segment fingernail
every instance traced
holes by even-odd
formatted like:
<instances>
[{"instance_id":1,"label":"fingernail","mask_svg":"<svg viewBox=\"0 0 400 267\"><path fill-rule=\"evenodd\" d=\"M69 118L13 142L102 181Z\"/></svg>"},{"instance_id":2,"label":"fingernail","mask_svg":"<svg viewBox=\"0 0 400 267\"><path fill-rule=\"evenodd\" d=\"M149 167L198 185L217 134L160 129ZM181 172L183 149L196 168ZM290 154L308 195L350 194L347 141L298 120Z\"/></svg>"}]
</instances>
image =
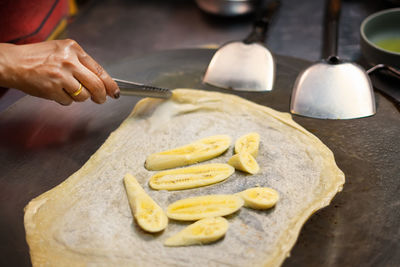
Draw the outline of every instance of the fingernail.
<instances>
[{"instance_id":1,"label":"fingernail","mask_svg":"<svg viewBox=\"0 0 400 267\"><path fill-rule=\"evenodd\" d=\"M119 90L114 93L114 98L117 99L120 97L120 91Z\"/></svg>"}]
</instances>

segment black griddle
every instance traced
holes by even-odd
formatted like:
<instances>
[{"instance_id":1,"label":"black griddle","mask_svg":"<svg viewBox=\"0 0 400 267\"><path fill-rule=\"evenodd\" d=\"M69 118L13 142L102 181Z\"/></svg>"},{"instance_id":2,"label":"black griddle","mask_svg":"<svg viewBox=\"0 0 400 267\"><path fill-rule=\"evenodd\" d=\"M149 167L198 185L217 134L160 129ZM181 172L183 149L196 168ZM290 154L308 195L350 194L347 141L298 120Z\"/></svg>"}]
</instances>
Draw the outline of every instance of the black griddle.
<instances>
[{"instance_id":1,"label":"black griddle","mask_svg":"<svg viewBox=\"0 0 400 267\"><path fill-rule=\"evenodd\" d=\"M347 175L343 191L337 195L329 206L314 214L304 226L297 242L283 266L400 266L400 115L395 106L380 94L376 94L377 114L371 117L353 120L329 121L294 116L294 120L321 139L334 153L338 166ZM64 107L52 102L32 97L26 96L0 114L0 266L30 266L29 250L25 240L23 221L23 208L33 198L59 184L80 168L129 114L139 98L133 97L122 97L118 100L109 99L104 105L98 105L89 101ZM187 49L159 52L134 59L128 58L106 68L113 77L170 88L195 88L232 93L277 110L288 112L291 89L297 74L312 62L277 55L277 78L275 88L272 92L257 93L220 90L201 84L201 78L215 50L203 49Z\"/></svg>"}]
</instances>

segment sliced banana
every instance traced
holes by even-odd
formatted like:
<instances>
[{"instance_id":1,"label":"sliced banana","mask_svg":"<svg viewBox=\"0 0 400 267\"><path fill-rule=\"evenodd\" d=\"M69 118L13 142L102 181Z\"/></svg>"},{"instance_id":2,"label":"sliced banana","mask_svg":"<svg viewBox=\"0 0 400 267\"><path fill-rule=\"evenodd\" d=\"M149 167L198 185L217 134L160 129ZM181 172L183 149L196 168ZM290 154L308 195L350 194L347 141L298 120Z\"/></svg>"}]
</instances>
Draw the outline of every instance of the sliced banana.
<instances>
[{"instance_id":1,"label":"sliced banana","mask_svg":"<svg viewBox=\"0 0 400 267\"><path fill-rule=\"evenodd\" d=\"M219 239L224 236L227 231L229 226L228 222L225 218L221 217L211 217L202 219L192 224L185 228L181 231L167 239L164 243L165 246L185 246L199 244L205 244L213 242Z\"/></svg>"},{"instance_id":2,"label":"sliced banana","mask_svg":"<svg viewBox=\"0 0 400 267\"><path fill-rule=\"evenodd\" d=\"M246 152L243 152L236 154L229 159L228 164L232 165L234 168L251 174L255 174L259 172L260 169L258 164L254 158L250 153Z\"/></svg>"},{"instance_id":3,"label":"sliced banana","mask_svg":"<svg viewBox=\"0 0 400 267\"><path fill-rule=\"evenodd\" d=\"M252 132L242 136L238 139L236 140L235 145L235 153L247 152L249 153L255 158L257 157L259 148L260 138L259 134L255 132Z\"/></svg>"},{"instance_id":4,"label":"sliced banana","mask_svg":"<svg viewBox=\"0 0 400 267\"><path fill-rule=\"evenodd\" d=\"M279 199L279 193L275 190L271 188L265 187L253 187L255 188L250 188L241 192L238 193L239 196L242 197L245 202L245 206L248 207L255 209L268 209L272 207L276 204Z\"/></svg>"},{"instance_id":5,"label":"sliced banana","mask_svg":"<svg viewBox=\"0 0 400 267\"><path fill-rule=\"evenodd\" d=\"M240 209L243 206L244 202L242 198L238 196L234 195L204 195L206 196L192 197L193 198L182 199L175 202L168 206L167 211L167 216L172 219L178 220L189 221L202 219L208 217L225 216L233 213Z\"/></svg>"},{"instance_id":6,"label":"sliced banana","mask_svg":"<svg viewBox=\"0 0 400 267\"><path fill-rule=\"evenodd\" d=\"M205 138L204 138L187 145L170 150L152 154L148 156L145 163L145 167L149 170L161 170L183 166L184 166L207 160L216 157L220 155L228 149L231 143L231 137L227 135L217 135Z\"/></svg>"},{"instance_id":7,"label":"sliced banana","mask_svg":"<svg viewBox=\"0 0 400 267\"><path fill-rule=\"evenodd\" d=\"M190 167L183 168L164 171L158 173L151 177L149 183L150 187L157 190L177 190L186 189L204 186L216 183L222 181L226 179L234 173L234 168L228 164L216 163L214 164L206 164Z\"/></svg>"},{"instance_id":8,"label":"sliced banana","mask_svg":"<svg viewBox=\"0 0 400 267\"><path fill-rule=\"evenodd\" d=\"M130 174L126 174L124 178L124 182L129 202L133 216L136 218L137 222L142 229L149 232L157 232L161 231L165 229L168 223L168 219L161 207L147 194L137 181L135 177Z\"/></svg>"}]
</instances>

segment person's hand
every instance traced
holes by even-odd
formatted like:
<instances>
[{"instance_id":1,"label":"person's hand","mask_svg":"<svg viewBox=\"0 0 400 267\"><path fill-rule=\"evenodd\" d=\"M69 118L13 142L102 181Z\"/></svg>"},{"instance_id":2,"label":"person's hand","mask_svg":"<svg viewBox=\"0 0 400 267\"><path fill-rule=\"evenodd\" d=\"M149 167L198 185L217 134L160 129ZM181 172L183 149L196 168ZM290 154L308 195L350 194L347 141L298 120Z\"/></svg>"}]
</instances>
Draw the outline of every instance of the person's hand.
<instances>
[{"instance_id":1,"label":"person's hand","mask_svg":"<svg viewBox=\"0 0 400 267\"><path fill-rule=\"evenodd\" d=\"M79 102L84 101L90 97L95 103L102 103L106 101L106 94L114 98L118 98L120 92L118 86L100 65L92 58L73 40L53 40L39 43L24 45L0 44L0 86L19 89L28 94L47 99L53 100L63 105L68 105L75 101Z\"/></svg>"}]
</instances>

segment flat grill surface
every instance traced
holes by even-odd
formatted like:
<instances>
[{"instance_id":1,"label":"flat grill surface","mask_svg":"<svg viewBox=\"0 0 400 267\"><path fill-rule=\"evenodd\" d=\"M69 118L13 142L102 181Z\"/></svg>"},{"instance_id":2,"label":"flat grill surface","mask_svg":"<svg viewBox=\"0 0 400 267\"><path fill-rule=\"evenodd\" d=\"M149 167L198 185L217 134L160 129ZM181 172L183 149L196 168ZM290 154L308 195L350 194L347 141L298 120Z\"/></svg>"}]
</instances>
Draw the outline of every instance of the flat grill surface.
<instances>
[{"instance_id":1,"label":"flat grill surface","mask_svg":"<svg viewBox=\"0 0 400 267\"><path fill-rule=\"evenodd\" d=\"M331 205L313 215L303 228L296 244L283 266L400 266L400 166L400 115L395 106L380 94L376 94L377 114L372 117L354 120L328 121L294 116L294 120L321 139L334 153L338 166L346 174L346 183L342 192L337 195ZM23 221L23 208L33 198L59 184L80 168L127 116L140 98L124 96L117 100L109 99L105 105L97 105L89 101L65 107L45 100L27 96L0 114L0 251L0 266L30 266L29 250L25 240ZM114 77L167 88L195 88L232 93L277 110L288 112L291 89L297 74L312 62L277 55L277 78L275 88L272 92L259 93L251 92L238 92L214 89L201 83L202 76L215 50L201 49L187 49L160 52L134 59L127 59L106 68Z\"/></svg>"}]
</instances>

